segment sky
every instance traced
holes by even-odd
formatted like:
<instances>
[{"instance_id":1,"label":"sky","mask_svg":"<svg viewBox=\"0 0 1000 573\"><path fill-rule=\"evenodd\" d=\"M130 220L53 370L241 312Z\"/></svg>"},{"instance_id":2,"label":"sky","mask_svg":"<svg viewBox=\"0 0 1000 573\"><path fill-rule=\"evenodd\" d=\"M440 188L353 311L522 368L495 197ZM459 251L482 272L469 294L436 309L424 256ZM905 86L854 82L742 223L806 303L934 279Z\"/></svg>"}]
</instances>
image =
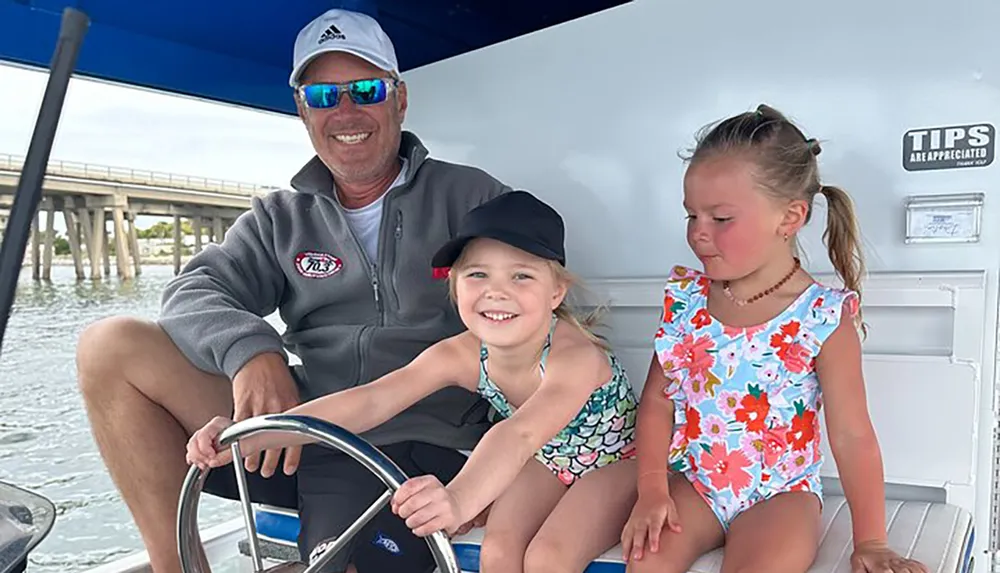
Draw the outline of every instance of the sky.
<instances>
[{"instance_id":1,"label":"sky","mask_svg":"<svg viewBox=\"0 0 1000 573\"><path fill-rule=\"evenodd\" d=\"M50 159L92 163L287 187L289 180L313 154L305 129L297 119L140 89L123 87L74 77L70 83ZM27 151L47 80L45 73L0 63L0 154L24 155ZM159 218L141 217L136 225L143 229ZM55 217L59 230L62 217Z\"/></svg>"}]
</instances>

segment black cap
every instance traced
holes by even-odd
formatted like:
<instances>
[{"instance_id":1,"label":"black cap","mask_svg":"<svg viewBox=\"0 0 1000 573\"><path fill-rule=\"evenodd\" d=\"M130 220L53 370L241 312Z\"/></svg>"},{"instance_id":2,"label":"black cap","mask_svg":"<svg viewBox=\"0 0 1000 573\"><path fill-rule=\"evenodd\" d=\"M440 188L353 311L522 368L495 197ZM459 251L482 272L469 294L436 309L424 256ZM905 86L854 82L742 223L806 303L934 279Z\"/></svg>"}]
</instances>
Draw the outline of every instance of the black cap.
<instances>
[{"instance_id":1,"label":"black cap","mask_svg":"<svg viewBox=\"0 0 1000 573\"><path fill-rule=\"evenodd\" d=\"M451 267L459 257L468 242L476 238L490 238L507 244L542 258L556 261L565 266L564 238L565 232L563 220L555 210L526 191L513 191L503 194L475 208L466 214L456 236L439 249L432 259L433 268Z\"/></svg>"}]
</instances>

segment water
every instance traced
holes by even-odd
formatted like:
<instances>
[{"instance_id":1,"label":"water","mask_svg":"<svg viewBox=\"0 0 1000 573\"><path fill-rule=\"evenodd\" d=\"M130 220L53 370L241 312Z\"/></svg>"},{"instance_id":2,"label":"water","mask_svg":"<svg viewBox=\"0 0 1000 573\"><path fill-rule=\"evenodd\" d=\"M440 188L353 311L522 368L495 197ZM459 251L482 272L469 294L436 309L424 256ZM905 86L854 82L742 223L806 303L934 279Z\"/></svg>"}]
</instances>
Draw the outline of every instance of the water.
<instances>
[{"instance_id":1,"label":"water","mask_svg":"<svg viewBox=\"0 0 1000 573\"><path fill-rule=\"evenodd\" d=\"M82 571L143 548L139 534L103 464L92 437L76 381L75 350L79 334L88 324L102 317L123 314L152 319L158 315L160 292L173 275L172 266L144 266L142 276L127 282L113 278L100 281L77 281L72 267L55 266L50 283L32 281L30 267L21 272L15 305L8 325L0 361L0 478L48 497L57 505L57 519L53 530L31 555L28 573ZM240 516L237 503L204 496L198 513L203 528Z\"/></svg>"}]
</instances>

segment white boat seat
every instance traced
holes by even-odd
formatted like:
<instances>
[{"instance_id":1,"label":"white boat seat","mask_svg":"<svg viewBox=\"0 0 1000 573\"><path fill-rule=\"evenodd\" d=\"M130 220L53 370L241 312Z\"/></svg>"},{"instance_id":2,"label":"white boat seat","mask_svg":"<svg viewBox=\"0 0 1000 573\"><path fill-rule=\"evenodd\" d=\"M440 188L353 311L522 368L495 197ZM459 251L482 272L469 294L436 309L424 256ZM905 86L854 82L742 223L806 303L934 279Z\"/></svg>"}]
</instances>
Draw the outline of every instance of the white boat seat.
<instances>
[{"instance_id":1,"label":"white boat seat","mask_svg":"<svg viewBox=\"0 0 1000 573\"><path fill-rule=\"evenodd\" d=\"M887 500L886 509L889 543L897 552L923 562L932 571L939 573L967 573L972 570L973 520L969 512L954 505L932 502ZM848 571L851 552L851 523L849 510L844 496L828 495L825 499L823 514L824 534L817 558L808 573L836 573ZM295 546L298 530L298 519L293 512L259 505L256 512L257 529L262 539L262 544L283 546L287 549ZM465 573L479 573L479 552L483 531L479 529L454 539L453 544L460 565ZM624 573L625 569L620 547L615 547L597 559L587 568L585 573ZM690 573L718 573L721 569L722 549L703 555L690 569Z\"/></svg>"}]
</instances>

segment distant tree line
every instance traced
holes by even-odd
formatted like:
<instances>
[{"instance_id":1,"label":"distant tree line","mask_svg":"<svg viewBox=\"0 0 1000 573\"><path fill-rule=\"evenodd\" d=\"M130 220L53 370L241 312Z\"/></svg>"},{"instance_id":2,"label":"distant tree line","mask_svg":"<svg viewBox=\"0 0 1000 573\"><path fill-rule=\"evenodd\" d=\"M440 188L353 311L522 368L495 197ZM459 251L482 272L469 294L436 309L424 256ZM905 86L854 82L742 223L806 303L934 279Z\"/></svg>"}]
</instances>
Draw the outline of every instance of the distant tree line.
<instances>
[{"instance_id":1,"label":"distant tree line","mask_svg":"<svg viewBox=\"0 0 1000 573\"><path fill-rule=\"evenodd\" d=\"M164 239L173 237L174 227L173 222L160 221L146 229L141 229L137 231L137 236L142 239ZM181 224L181 231L182 235L194 235L193 227L189 220L183 220Z\"/></svg>"}]
</instances>

